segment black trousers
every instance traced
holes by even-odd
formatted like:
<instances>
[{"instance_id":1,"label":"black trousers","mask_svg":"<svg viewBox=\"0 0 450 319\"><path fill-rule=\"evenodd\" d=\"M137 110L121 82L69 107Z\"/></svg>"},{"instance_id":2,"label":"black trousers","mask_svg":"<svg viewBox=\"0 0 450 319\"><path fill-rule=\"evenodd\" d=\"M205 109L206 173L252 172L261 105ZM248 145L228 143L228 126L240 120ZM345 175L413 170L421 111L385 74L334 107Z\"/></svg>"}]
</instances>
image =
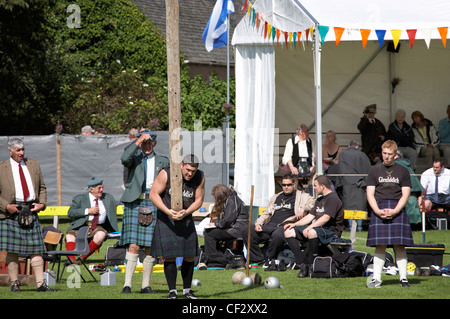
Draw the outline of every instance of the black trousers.
<instances>
[{"instance_id":1,"label":"black trousers","mask_svg":"<svg viewBox=\"0 0 450 319\"><path fill-rule=\"evenodd\" d=\"M284 227L269 223L270 224L262 225L262 232L255 232L255 225L251 225L251 230L250 247L247 248L251 263L258 263L276 258L283 247L285 242L284 235ZM244 244L247 246L248 242L248 227L242 230L244 240ZM267 244L268 242L268 246L265 255L259 244Z\"/></svg>"}]
</instances>

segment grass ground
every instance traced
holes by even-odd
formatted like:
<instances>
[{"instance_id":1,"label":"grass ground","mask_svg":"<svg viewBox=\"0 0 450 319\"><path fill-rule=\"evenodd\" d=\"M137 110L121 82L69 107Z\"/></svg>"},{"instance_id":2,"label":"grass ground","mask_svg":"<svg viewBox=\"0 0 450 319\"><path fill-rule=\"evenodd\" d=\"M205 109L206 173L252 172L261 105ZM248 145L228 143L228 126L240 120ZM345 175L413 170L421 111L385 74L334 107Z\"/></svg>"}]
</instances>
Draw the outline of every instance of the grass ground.
<instances>
[{"instance_id":1,"label":"grass ground","mask_svg":"<svg viewBox=\"0 0 450 319\"><path fill-rule=\"evenodd\" d=\"M366 277L350 278L317 279L309 278L296 278L297 271L291 270L284 272L267 272L262 269L251 269L250 272L258 272L263 280L269 276L276 276L280 281L283 289L265 289L263 285L248 287L233 284L231 278L236 270L218 270L194 271L194 277L200 280L202 285L194 288L196 295L203 300L211 299L244 300L287 299L307 299L311 300L324 299L356 299L360 300L377 299L450 299L450 277L432 276L409 277L411 288L401 288L398 282L398 276L383 275L382 289L366 289ZM151 280L155 295L140 295L142 273L136 273L133 278L132 294L126 295L121 294L125 274L116 271L116 286L100 286L100 272L93 272L99 282L95 284L83 268L83 273L89 282L80 284L79 288L70 288L70 282L65 280L71 275L66 273L61 283L54 286L59 291L55 293L41 293L35 292L35 287L27 286L22 286L20 294L11 294L9 287L0 287L0 300L11 299L93 299L116 300L152 299L167 299L168 291L163 273L153 273ZM426 243L444 243L448 249L450 245L450 231L426 231ZM113 245L116 240L110 239L101 248L99 252L91 256L87 261L91 264L103 263L107 247ZM373 255L373 249L365 246L367 232L357 232L356 250L369 252ZM414 231L414 241L422 244L422 231ZM67 227L69 222L62 220L58 228L64 231ZM443 265L450 264L450 255L444 255ZM52 223L51 219L42 219L43 225ZM349 233L344 232L343 237L349 238ZM179 273L177 282L181 283L181 277ZM182 286L178 286L180 294Z\"/></svg>"}]
</instances>

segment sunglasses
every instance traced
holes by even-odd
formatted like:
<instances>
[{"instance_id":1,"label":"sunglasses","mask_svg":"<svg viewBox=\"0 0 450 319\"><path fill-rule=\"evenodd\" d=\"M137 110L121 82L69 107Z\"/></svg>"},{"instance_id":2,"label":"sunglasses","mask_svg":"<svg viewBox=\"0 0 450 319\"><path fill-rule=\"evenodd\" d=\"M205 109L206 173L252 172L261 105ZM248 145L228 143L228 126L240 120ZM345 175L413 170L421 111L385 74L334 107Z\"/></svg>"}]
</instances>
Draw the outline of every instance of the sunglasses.
<instances>
[{"instance_id":1,"label":"sunglasses","mask_svg":"<svg viewBox=\"0 0 450 319\"><path fill-rule=\"evenodd\" d=\"M292 183L288 184L281 184L282 187L288 187L293 185L295 184Z\"/></svg>"}]
</instances>

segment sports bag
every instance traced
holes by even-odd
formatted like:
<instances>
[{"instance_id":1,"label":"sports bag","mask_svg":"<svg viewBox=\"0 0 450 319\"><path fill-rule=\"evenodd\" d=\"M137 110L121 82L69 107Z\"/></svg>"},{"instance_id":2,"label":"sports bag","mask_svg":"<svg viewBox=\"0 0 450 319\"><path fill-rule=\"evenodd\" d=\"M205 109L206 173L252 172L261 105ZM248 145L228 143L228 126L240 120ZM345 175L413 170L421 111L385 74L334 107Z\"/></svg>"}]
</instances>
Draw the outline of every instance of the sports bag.
<instances>
[{"instance_id":1,"label":"sports bag","mask_svg":"<svg viewBox=\"0 0 450 319\"><path fill-rule=\"evenodd\" d=\"M329 256L325 257L324 257L319 256L315 257L313 262L312 267L310 270L310 277L313 278L332 278L339 277L336 266L335 262L332 257Z\"/></svg>"}]
</instances>

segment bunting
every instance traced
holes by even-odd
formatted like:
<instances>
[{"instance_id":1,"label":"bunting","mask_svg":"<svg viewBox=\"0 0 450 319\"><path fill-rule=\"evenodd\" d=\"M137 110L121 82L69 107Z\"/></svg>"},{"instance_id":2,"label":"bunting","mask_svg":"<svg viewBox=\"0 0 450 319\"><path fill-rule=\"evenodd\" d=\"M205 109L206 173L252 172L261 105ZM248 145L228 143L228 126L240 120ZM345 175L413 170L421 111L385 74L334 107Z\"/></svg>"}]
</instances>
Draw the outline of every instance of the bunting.
<instances>
[{"instance_id":1,"label":"bunting","mask_svg":"<svg viewBox=\"0 0 450 319\"><path fill-rule=\"evenodd\" d=\"M277 29L265 20L264 16L256 11L252 4L249 0L245 0L244 4L241 11L243 13L247 12L246 17L257 30L263 25L264 26L263 35L264 39L270 40L274 43L276 37L277 45L280 45L280 36L283 35L286 49L297 49L297 43L300 48L300 42L305 42L308 44L310 35L314 33L314 27L303 30L299 30L296 32L289 32ZM446 43L448 32L448 27L439 27L437 28L409 29L405 30L409 40L410 48L413 48L416 38L417 32L420 31L428 50L430 44L432 31L437 29L440 35L443 46L446 47ZM386 32L389 31L392 36L395 50L399 43L403 30L396 29L388 30L372 30L363 28L358 30L360 31L363 49L365 49L367 42L372 31L375 31L378 41L379 47L382 48L385 38ZM318 31L321 43L323 45L331 26L318 25ZM345 28L337 26L333 28L336 46L340 44ZM352 28L349 32L354 31Z\"/></svg>"}]
</instances>

